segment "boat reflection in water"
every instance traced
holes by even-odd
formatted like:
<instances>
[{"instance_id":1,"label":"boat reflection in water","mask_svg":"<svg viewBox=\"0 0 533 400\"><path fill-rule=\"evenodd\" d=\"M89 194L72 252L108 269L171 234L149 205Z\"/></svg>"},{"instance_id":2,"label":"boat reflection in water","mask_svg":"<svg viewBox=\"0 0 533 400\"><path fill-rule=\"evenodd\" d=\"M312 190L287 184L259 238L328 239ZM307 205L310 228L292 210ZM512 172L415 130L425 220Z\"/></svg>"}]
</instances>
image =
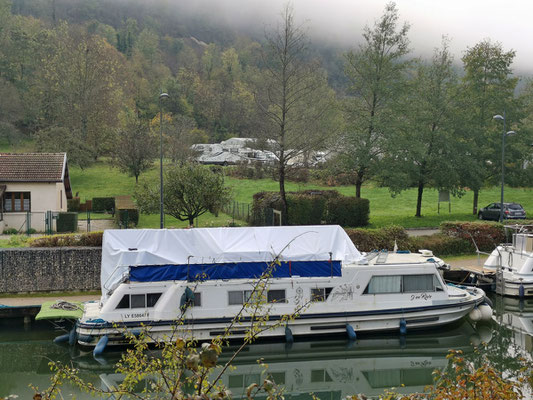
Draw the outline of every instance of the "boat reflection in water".
<instances>
[{"instance_id":1,"label":"boat reflection in water","mask_svg":"<svg viewBox=\"0 0 533 400\"><path fill-rule=\"evenodd\" d=\"M490 340L491 332L485 325L476 331L469 322L463 322L461 325L428 333L411 333L405 336L393 335L368 335L352 342L344 340L327 340L308 342L296 342L289 346L282 343L267 343L251 345L236 358L233 370L228 370L223 377L223 384L230 389L234 397L246 398L246 388L253 383L262 383L263 379L269 377L285 389L284 393L286 398L297 398L301 395L305 397L312 392L322 399L338 399L361 392L369 396L379 396L386 389L395 387L399 393L421 392L426 385L432 384L433 380L432 372L436 369L443 369L447 364L446 354L452 349L470 353L474 350L472 344ZM101 374L102 387L110 389L121 382L124 376L118 374ZM228 347L222 355L220 361L225 362L238 347ZM267 370L256 361L261 358L268 366Z\"/></svg>"},{"instance_id":2,"label":"boat reflection in water","mask_svg":"<svg viewBox=\"0 0 533 400\"><path fill-rule=\"evenodd\" d=\"M527 298L523 299L499 296L495 297L494 301L496 308L496 312L493 318L500 326L508 328L511 332L500 332L502 340L507 339L515 346L520 349L523 355L528 354L528 358L532 361L533 349L533 298Z\"/></svg>"}]
</instances>

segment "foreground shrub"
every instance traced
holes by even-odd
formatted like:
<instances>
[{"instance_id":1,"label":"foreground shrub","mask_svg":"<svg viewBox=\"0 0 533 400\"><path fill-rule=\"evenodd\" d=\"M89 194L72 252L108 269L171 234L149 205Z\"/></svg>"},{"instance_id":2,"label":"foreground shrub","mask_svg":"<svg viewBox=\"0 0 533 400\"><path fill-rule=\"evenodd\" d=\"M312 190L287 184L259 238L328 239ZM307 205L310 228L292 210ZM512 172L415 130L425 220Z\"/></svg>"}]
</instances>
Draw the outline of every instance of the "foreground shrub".
<instances>
[{"instance_id":1,"label":"foreground shrub","mask_svg":"<svg viewBox=\"0 0 533 400\"><path fill-rule=\"evenodd\" d=\"M28 240L29 247L98 247L102 247L102 242L103 232L92 232L73 234L66 234L46 236Z\"/></svg>"}]
</instances>

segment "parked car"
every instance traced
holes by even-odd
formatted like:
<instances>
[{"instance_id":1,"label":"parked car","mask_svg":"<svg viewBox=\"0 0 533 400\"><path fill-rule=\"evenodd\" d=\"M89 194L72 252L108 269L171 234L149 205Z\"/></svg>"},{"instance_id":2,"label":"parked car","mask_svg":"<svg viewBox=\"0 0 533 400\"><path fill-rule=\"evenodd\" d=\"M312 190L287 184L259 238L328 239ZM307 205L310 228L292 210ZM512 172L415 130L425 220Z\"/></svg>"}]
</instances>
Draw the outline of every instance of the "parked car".
<instances>
[{"instance_id":1,"label":"parked car","mask_svg":"<svg viewBox=\"0 0 533 400\"><path fill-rule=\"evenodd\" d=\"M526 219L526 212L520 204L516 203L504 203L503 215L504 219ZM493 220L498 221L500 217L500 202L496 203L492 203L485 207L480 210L478 214L478 218L482 220Z\"/></svg>"}]
</instances>

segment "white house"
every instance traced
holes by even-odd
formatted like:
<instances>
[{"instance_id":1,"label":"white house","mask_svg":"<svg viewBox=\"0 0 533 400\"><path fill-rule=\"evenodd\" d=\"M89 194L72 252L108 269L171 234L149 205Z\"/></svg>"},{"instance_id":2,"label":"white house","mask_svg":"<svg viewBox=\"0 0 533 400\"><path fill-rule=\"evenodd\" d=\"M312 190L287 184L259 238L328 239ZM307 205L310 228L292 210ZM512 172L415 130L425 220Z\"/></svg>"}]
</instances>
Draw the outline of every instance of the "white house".
<instances>
[{"instance_id":1,"label":"white house","mask_svg":"<svg viewBox=\"0 0 533 400\"><path fill-rule=\"evenodd\" d=\"M71 199L72 195L66 153L24 153L20 154L0 153L0 192L2 199L0 232L7 228L14 228L20 231L26 231L28 216L30 221L30 227L38 231L46 231L46 215L48 211L54 212L67 211L67 199Z\"/></svg>"}]
</instances>

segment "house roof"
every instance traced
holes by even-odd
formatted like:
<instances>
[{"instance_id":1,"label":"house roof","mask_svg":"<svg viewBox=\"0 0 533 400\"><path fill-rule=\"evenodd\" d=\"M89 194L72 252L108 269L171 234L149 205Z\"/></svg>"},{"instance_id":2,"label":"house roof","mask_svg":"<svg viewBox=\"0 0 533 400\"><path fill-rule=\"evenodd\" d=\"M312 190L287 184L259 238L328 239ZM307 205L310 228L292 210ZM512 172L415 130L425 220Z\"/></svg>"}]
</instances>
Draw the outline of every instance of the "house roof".
<instances>
[{"instance_id":1,"label":"house roof","mask_svg":"<svg viewBox=\"0 0 533 400\"><path fill-rule=\"evenodd\" d=\"M68 198L72 197L67 162L66 153L22 153L18 154L8 153L0 153L0 182L64 182Z\"/></svg>"}]
</instances>

